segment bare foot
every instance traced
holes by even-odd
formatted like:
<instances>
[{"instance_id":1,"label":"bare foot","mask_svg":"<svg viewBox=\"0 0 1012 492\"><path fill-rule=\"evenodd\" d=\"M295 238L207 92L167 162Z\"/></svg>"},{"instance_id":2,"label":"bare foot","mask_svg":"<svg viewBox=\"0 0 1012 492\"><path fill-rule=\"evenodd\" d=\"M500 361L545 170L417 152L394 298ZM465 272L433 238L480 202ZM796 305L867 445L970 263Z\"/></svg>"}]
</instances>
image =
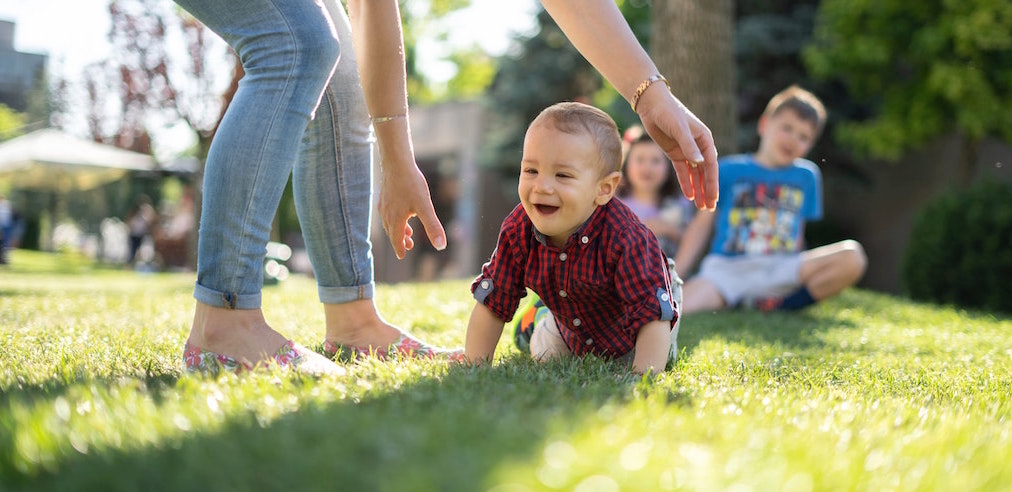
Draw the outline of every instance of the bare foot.
<instances>
[{"instance_id":1,"label":"bare foot","mask_svg":"<svg viewBox=\"0 0 1012 492\"><path fill-rule=\"evenodd\" d=\"M387 322L380 316L372 299L365 299L339 304L324 304L326 324L326 340L342 345L346 345L358 347L386 347L397 342L401 336L401 330Z\"/></svg>"},{"instance_id":2,"label":"bare foot","mask_svg":"<svg viewBox=\"0 0 1012 492\"><path fill-rule=\"evenodd\" d=\"M197 301L193 323L187 343L198 348L228 356L252 365L270 358L287 342L286 338L268 325L261 309L237 310L216 307Z\"/></svg>"}]
</instances>

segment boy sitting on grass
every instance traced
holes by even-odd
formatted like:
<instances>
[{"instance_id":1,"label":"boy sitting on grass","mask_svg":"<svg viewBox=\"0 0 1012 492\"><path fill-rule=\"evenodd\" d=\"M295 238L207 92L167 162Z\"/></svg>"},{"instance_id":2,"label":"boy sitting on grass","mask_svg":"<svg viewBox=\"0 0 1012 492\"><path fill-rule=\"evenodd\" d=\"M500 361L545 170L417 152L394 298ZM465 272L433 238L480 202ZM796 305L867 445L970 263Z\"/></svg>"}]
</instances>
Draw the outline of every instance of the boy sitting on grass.
<instances>
[{"instance_id":1,"label":"boy sitting on grass","mask_svg":"<svg viewBox=\"0 0 1012 492\"><path fill-rule=\"evenodd\" d=\"M687 228L677 258L679 273L685 275L693 268L711 235L715 231L709 254L704 258L697 275L684 284L684 314L739 306L764 310L797 310L837 294L860 279L867 264L861 244L850 239L809 250L803 250L804 223L822 218L821 173L814 163L804 158L823 129L826 115L823 105L813 94L796 86L792 86L772 97L758 123L760 146L754 155L735 155L720 159L719 186L722 198L713 212L700 210Z\"/></svg>"},{"instance_id":2,"label":"boy sitting on grass","mask_svg":"<svg viewBox=\"0 0 1012 492\"><path fill-rule=\"evenodd\" d=\"M668 264L653 233L621 201L612 199L620 182L621 142L616 125L606 113L588 105L570 102L553 105L540 113L531 124L525 136L518 189L521 204L503 221L495 250L470 288L477 302L468 325L465 344L465 358L479 363L491 360L505 322L512 317L528 287L542 299L537 324L519 336L536 359L591 354L611 358L632 359L632 369L640 373L663 371L676 346L678 316Z\"/></svg>"}]
</instances>

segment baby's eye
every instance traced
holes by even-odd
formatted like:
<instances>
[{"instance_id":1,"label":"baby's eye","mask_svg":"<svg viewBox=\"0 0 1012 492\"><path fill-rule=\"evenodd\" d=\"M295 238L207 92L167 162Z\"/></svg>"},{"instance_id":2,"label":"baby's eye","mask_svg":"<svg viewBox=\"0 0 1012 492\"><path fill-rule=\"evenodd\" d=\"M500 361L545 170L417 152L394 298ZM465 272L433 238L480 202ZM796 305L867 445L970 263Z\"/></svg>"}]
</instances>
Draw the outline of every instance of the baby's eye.
<instances>
[{"instance_id":1,"label":"baby's eye","mask_svg":"<svg viewBox=\"0 0 1012 492\"><path fill-rule=\"evenodd\" d=\"M531 168L523 168L522 170L522 174L524 174L537 175L538 173L537 169Z\"/></svg>"},{"instance_id":2,"label":"baby's eye","mask_svg":"<svg viewBox=\"0 0 1012 492\"><path fill-rule=\"evenodd\" d=\"M567 179L573 177L569 174L565 173L559 173L555 176L558 178L563 179Z\"/></svg>"}]
</instances>

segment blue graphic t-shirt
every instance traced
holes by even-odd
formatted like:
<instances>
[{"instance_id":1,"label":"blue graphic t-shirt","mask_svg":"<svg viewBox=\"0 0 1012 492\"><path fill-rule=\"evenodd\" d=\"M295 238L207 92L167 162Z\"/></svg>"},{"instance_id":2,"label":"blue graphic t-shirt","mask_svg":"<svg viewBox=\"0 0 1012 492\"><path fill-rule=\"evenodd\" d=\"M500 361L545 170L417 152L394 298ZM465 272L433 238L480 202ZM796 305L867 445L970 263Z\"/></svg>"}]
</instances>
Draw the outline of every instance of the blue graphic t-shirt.
<instances>
[{"instance_id":1,"label":"blue graphic t-shirt","mask_svg":"<svg viewBox=\"0 0 1012 492\"><path fill-rule=\"evenodd\" d=\"M717 205L715 232L710 252L724 256L780 254L801 252L803 245L803 227L806 220L819 220L822 216L821 173L814 163L805 159L797 159L791 166L775 169L766 168L757 163L751 155L741 154L720 159L719 182L720 198Z\"/></svg>"}]
</instances>

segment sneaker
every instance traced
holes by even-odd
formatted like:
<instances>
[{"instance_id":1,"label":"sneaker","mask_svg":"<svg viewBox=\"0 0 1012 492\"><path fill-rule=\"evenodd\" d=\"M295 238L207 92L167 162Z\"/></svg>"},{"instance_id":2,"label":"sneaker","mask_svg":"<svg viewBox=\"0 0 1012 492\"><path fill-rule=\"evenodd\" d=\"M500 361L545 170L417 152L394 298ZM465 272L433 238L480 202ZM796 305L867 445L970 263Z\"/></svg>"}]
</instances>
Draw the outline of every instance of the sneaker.
<instances>
[{"instance_id":1,"label":"sneaker","mask_svg":"<svg viewBox=\"0 0 1012 492\"><path fill-rule=\"evenodd\" d=\"M778 296L773 296L769 297L746 297L738 304L742 309L749 310L756 310L762 312L768 312L777 311L783 302L783 298Z\"/></svg>"},{"instance_id":2,"label":"sneaker","mask_svg":"<svg viewBox=\"0 0 1012 492\"><path fill-rule=\"evenodd\" d=\"M530 342L537 322L541 320L548 311L541 300L537 299L534 303L531 304L515 317L514 330L514 340L515 344L520 351L526 353L530 353Z\"/></svg>"}]
</instances>

